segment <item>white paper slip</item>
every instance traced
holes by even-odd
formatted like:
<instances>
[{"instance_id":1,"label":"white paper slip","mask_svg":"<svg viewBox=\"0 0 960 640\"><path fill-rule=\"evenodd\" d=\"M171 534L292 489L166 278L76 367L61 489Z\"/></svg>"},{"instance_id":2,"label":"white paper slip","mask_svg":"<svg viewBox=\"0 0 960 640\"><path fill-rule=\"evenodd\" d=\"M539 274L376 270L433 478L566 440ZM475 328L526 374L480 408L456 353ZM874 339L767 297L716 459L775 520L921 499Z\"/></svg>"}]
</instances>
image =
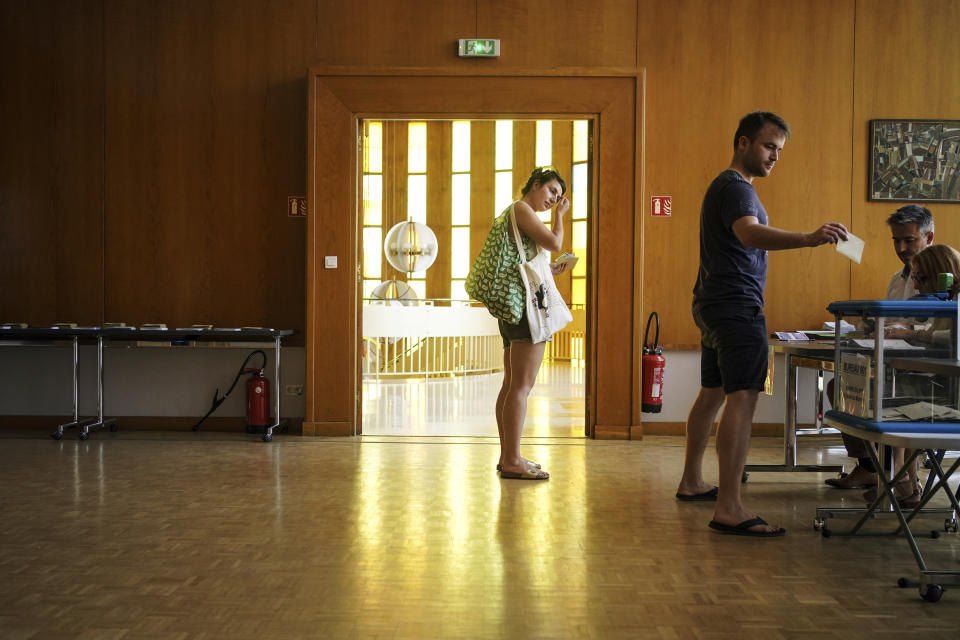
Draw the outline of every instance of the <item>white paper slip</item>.
<instances>
[{"instance_id":1,"label":"white paper slip","mask_svg":"<svg viewBox=\"0 0 960 640\"><path fill-rule=\"evenodd\" d=\"M856 263L860 264L865 242L848 231L846 241L842 240L838 240L836 247L837 251L846 256Z\"/></svg>"}]
</instances>

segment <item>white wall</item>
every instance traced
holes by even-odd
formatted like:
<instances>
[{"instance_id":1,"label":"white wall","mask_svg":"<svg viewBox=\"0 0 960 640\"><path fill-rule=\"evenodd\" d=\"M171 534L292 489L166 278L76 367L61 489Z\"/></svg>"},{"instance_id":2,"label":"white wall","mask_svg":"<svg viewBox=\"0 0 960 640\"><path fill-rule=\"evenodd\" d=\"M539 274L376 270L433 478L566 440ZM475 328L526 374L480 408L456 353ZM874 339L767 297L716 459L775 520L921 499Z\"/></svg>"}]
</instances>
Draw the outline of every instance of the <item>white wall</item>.
<instances>
[{"instance_id":1,"label":"white wall","mask_svg":"<svg viewBox=\"0 0 960 640\"><path fill-rule=\"evenodd\" d=\"M685 422L690 407L699 391L700 365L700 351L673 351L663 353L666 360L664 375L663 408L659 414L647 413L643 414L643 421L648 422ZM784 420L786 373L783 356L777 353L774 365L774 395L770 396L761 393L753 422L762 423L780 423ZM815 411L815 393L816 371L800 368L798 378L798 424L808 424L813 422ZM827 374L824 383L833 375Z\"/></svg>"},{"instance_id":2,"label":"white wall","mask_svg":"<svg viewBox=\"0 0 960 640\"><path fill-rule=\"evenodd\" d=\"M151 346L127 348L113 346L105 349L105 414L109 416L201 416L209 409L215 389L225 394L243 360L254 347L228 348L166 347ZM0 346L0 415L68 415L72 413L71 348L67 342L60 346ZM675 351L665 353L663 411L658 414L643 414L643 420L649 422L684 422L690 407L699 390L699 351ZM774 368L774 396L761 394L755 416L756 423L778 423L783 421L786 375L782 355L777 355ZM96 414L96 349L90 345L80 347L80 378L79 403L81 415L90 416ZM284 347L281 356L281 386L305 384L305 349L301 347ZM813 422L815 372L801 368L799 375L798 423ZM224 417L239 417L245 414L244 375L231 395L212 415ZM304 417L304 396L282 395L281 410L284 417ZM274 383L273 347L264 349L268 357L267 376ZM259 356L250 362L259 363Z\"/></svg>"},{"instance_id":3,"label":"white wall","mask_svg":"<svg viewBox=\"0 0 960 640\"><path fill-rule=\"evenodd\" d=\"M237 348L149 346L131 348L112 346L104 349L104 412L108 416L203 416L210 408L215 390L225 394L248 352L261 347L245 345ZM54 346L0 346L0 415L71 415L73 410L72 391L72 349L70 343ZM96 415L96 387L97 355L95 346L81 346L79 350L79 406L82 417ZM305 352L304 347L283 347L281 354L281 387L304 384ZM245 415L245 382L248 376L242 376L229 397L212 415L219 417L240 417ZM304 417L304 396L282 395L281 412L283 417ZM274 352L272 345L261 349L268 355L266 373L275 391ZM255 355L247 366L259 366L261 359ZM271 415L274 400L271 396Z\"/></svg>"}]
</instances>

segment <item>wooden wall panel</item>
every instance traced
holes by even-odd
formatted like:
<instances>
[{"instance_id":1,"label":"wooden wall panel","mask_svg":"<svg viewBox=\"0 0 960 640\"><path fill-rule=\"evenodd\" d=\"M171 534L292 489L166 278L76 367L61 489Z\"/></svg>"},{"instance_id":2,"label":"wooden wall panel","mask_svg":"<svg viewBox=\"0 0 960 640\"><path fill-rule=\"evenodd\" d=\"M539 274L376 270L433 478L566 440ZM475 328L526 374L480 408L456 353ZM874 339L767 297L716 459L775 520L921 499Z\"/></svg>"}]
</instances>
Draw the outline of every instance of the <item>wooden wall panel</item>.
<instances>
[{"instance_id":1,"label":"wooden wall panel","mask_svg":"<svg viewBox=\"0 0 960 640\"><path fill-rule=\"evenodd\" d=\"M483 72L492 68L521 68L550 69L564 66L587 67L633 67L635 62L636 0L598 0L589 3L540 0L488 0L479 3L426 0L399 2L392 0L358 0L353 2L319 2L316 18L318 41L317 60L328 65L452 68L468 73ZM457 57L456 46L458 38L487 37L501 39L501 57L497 59L466 59Z\"/></svg>"},{"instance_id":2,"label":"wooden wall panel","mask_svg":"<svg viewBox=\"0 0 960 640\"><path fill-rule=\"evenodd\" d=\"M512 159L513 197L516 199L521 197L521 192L535 166L536 122L532 120L518 120L513 122L513 150Z\"/></svg>"},{"instance_id":3,"label":"wooden wall panel","mask_svg":"<svg viewBox=\"0 0 960 640\"><path fill-rule=\"evenodd\" d=\"M4 85L0 97L0 232L0 321L20 321L38 324L68 321L94 325L102 319L102 191L103 187L102 6L100 2L81 3L59 0L45 3L0 2L0 72Z\"/></svg>"},{"instance_id":4,"label":"wooden wall panel","mask_svg":"<svg viewBox=\"0 0 960 640\"><path fill-rule=\"evenodd\" d=\"M217 2L132 3L108 1L106 8L106 167L106 321L165 322L174 327L199 321L224 326L254 325L302 329L304 313L304 220L286 216L287 196L305 193L305 165L303 72L313 54L313 29L301 19L313 11L309 0L234 3L224 0Z\"/></svg>"},{"instance_id":5,"label":"wooden wall panel","mask_svg":"<svg viewBox=\"0 0 960 640\"><path fill-rule=\"evenodd\" d=\"M567 197L571 199L571 209L565 217L564 222L564 231L563 252L570 252L572 245L572 200L573 196L572 169L572 121L568 120L554 121L552 128L552 166L559 171L567 184ZM568 303L571 301L572 287L571 270L556 277L556 284L561 294ZM588 256L581 256L580 259L586 260Z\"/></svg>"},{"instance_id":6,"label":"wooden wall panel","mask_svg":"<svg viewBox=\"0 0 960 640\"><path fill-rule=\"evenodd\" d=\"M360 130L351 110L323 84L311 80L308 85L311 96L308 118L309 172L308 197L313 204L308 222L306 359L304 435L351 435L362 432L358 408L360 318L356 269L359 260L357 232L359 221L356 138ZM338 268L325 268L324 256L338 256Z\"/></svg>"},{"instance_id":7,"label":"wooden wall panel","mask_svg":"<svg viewBox=\"0 0 960 640\"><path fill-rule=\"evenodd\" d=\"M859 0L856 6L856 45L854 131L852 152L853 166L851 197L855 232L866 241L862 265L854 265L852 273L852 298L872 298L882 296L891 276L902 264L893 251L886 218L906 202L871 202L867 200L869 164L869 120L895 118L912 119L960 119L960 66L957 62L957 26L960 22L960 4L952 0L917 0L901 11L891 11L888 4ZM935 241L960 248L960 205L924 203L934 215L936 227Z\"/></svg>"},{"instance_id":8,"label":"wooden wall panel","mask_svg":"<svg viewBox=\"0 0 960 640\"><path fill-rule=\"evenodd\" d=\"M595 0L591 2L559 2L548 0L489 0L477 4L476 37L492 37L501 39L501 57L498 61L501 65L537 69L564 67L614 67L633 68L636 64L635 47L638 3L634 0ZM469 37L474 34L454 36L454 38Z\"/></svg>"},{"instance_id":9,"label":"wooden wall panel","mask_svg":"<svg viewBox=\"0 0 960 640\"><path fill-rule=\"evenodd\" d=\"M771 4L757 0L738 0L734 5L686 0L672 3L640 0L639 66L647 69L646 138L646 198L638 212L644 223L644 309L659 311L663 326L662 341L669 345L697 345L700 340L689 311L698 267L699 213L703 193L711 180L730 164L734 131L740 117L753 110L777 111L789 121L794 133L771 176L754 182L775 227L808 232L829 219L850 223L850 160L854 5L851 1L813 0ZM818 326L826 317L825 304L849 296L849 263L828 247L770 253L766 311L771 331ZM673 217L650 219L648 201L651 195L673 196Z\"/></svg>"},{"instance_id":10,"label":"wooden wall panel","mask_svg":"<svg viewBox=\"0 0 960 640\"><path fill-rule=\"evenodd\" d=\"M495 122L491 120L473 120L471 124L471 170L470 237L471 259L479 255L495 217L500 212L495 212L495 185L494 176L495 154Z\"/></svg>"},{"instance_id":11,"label":"wooden wall panel","mask_svg":"<svg viewBox=\"0 0 960 640\"><path fill-rule=\"evenodd\" d=\"M452 240L451 228L452 204L451 195L452 135L452 121L428 121L427 160L428 177L427 192L427 223L436 235L440 249L434 264L427 271L427 298L446 298L450 297L451 257L450 248Z\"/></svg>"}]
</instances>

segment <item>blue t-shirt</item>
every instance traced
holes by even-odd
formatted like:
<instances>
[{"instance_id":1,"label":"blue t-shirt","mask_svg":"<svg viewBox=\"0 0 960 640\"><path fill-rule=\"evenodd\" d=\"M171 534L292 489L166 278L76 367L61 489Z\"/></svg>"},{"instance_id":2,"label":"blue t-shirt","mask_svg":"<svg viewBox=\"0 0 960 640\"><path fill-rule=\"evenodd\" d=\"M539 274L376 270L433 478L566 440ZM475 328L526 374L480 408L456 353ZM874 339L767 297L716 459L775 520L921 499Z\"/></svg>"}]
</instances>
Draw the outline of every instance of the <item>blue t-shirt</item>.
<instances>
[{"instance_id":1,"label":"blue t-shirt","mask_svg":"<svg viewBox=\"0 0 960 640\"><path fill-rule=\"evenodd\" d=\"M744 216L755 216L763 226L768 224L767 214L752 185L731 168L720 174L710 185L703 199L700 222L700 267L694 290L694 306L701 307L718 303L762 308L764 303L763 295L767 270L767 251L744 246L732 231L733 222Z\"/></svg>"}]
</instances>

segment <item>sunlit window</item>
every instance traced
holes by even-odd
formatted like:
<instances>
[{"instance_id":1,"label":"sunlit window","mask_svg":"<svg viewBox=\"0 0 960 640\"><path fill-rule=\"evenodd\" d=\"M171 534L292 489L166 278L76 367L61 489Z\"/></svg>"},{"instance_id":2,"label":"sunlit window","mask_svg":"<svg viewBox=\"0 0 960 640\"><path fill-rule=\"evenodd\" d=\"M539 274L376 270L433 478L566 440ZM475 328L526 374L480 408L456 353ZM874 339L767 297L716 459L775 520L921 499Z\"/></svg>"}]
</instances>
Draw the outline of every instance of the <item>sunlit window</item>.
<instances>
[{"instance_id":1,"label":"sunlit window","mask_svg":"<svg viewBox=\"0 0 960 640\"><path fill-rule=\"evenodd\" d=\"M415 277L415 274L411 274L407 281L409 285L417 294L418 298L422 300L426 298L426 277L420 278Z\"/></svg>"},{"instance_id":2,"label":"sunlit window","mask_svg":"<svg viewBox=\"0 0 960 640\"><path fill-rule=\"evenodd\" d=\"M370 122L365 124L366 133L364 140L363 169L364 173L382 173L382 143L383 145L382 123L378 122Z\"/></svg>"},{"instance_id":3,"label":"sunlit window","mask_svg":"<svg viewBox=\"0 0 960 640\"><path fill-rule=\"evenodd\" d=\"M408 173L425 173L427 169L427 126L425 122L412 122L408 124Z\"/></svg>"},{"instance_id":4,"label":"sunlit window","mask_svg":"<svg viewBox=\"0 0 960 640\"><path fill-rule=\"evenodd\" d=\"M572 162L586 162L588 159L588 148L589 136L588 121L585 120L573 121L573 153Z\"/></svg>"},{"instance_id":5,"label":"sunlit window","mask_svg":"<svg viewBox=\"0 0 960 640\"><path fill-rule=\"evenodd\" d=\"M382 228L378 226L376 227L364 227L363 232L363 277L369 279L380 278L382 270L382 261L383 245Z\"/></svg>"},{"instance_id":6,"label":"sunlit window","mask_svg":"<svg viewBox=\"0 0 960 640\"><path fill-rule=\"evenodd\" d=\"M552 121L536 121L536 147L535 164L540 167L552 165Z\"/></svg>"},{"instance_id":7,"label":"sunlit window","mask_svg":"<svg viewBox=\"0 0 960 640\"><path fill-rule=\"evenodd\" d=\"M451 300L466 302L469 298L464 289L464 280L469 272L472 258L470 249L471 185L470 163L471 151L471 126L469 121L454 121L452 127L451 152L452 156L451 169L451 218L450 267L451 275L449 296Z\"/></svg>"},{"instance_id":8,"label":"sunlit window","mask_svg":"<svg viewBox=\"0 0 960 640\"><path fill-rule=\"evenodd\" d=\"M426 215L427 210L426 193L427 177L424 173L419 175L408 175L407 192L407 217L424 224L427 224Z\"/></svg>"},{"instance_id":9,"label":"sunlit window","mask_svg":"<svg viewBox=\"0 0 960 640\"><path fill-rule=\"evenodd\" d=\"M514 201L513 184L513 178L512 171L505 171L495 173L495 206L494 217L499 216L504 210L508 206Z\"/></svg>"},{"instance_id":10,"label":"sunlit window","mask_svg":"<svg viewBox=\"0 0 960 640\"><path fill-rule=\"evenodd\" d=\"M467 301L470 299L464 288L465 284L465 280L451 280L451 300L462 302Z\"/></svg>"},{"instance_id":11,"label":"sunlit window","mask_svg":"<svg viewBox=\"0 0 960 640\"><path fill-rule=\"evenodd\" d=\"M471 127L469 121L454 121L452 124L452 171L455 173L469 172L471 168L470 164L471 142Z\"/></svg>"},{"instance_id":12,"label":"sunlit window","mask_svg":"<svg viewBox=\"0 0 960 640\"><path fill-rule=\"evenodd\" d=\"M574 278L572 281L572 287L571 304L578 305L586 305L586 278Z\"/></svg>"},{"instance_id":13,"label":"sunlit window","mask_svg":"<svg viewBox=\"0 0 960 640\"><path fill-rule=\"evenodd\" d=\"M589 123L585 119L572 122L572 132L573 142L571 186L572 192L571 204L572 232L572 251L580 258L572 273L571 303L577 305L586 305L586 282L588 258L588 249L587 238L590 195L588 167L589 135Z\"/></svg>"},{"instance_id":14,"label":"sunlit window","mask_svg":"<svg viewBox=\"0 0 960 640\"><path fill-rule=\"evenodd\" d=\"M371 297L373 290L380 284L382 277L382 252L383 232L382 227L383 205L383 122L364 122L364 129L362 163L363 168L362 185L362 247L361 251L362 261L362 297L367 298Z\"/></svg>"},{"instance_id":15,"label":"sunlit window","mask_svg":"<svg viewBox=\"0 0 960 640\"><path fill-rule=\"evenodd\" d=\"M513 169L513 122L508 120L497 120L495 126L495 171L504 171Z\"/></svg>"},{"instance_id":16,"label":"sunlit window","mask_svg":"<svg viewBox=\"0 0 960 640\"><path fill-rule=\"evenodd\" d=\"M366 174L363 177L363 225L382 225L382 175Z\"/></svg>"},{"instance_id":17,"label":"sunlit window","mask_svg":"<svg viewBox=\"0 0 960 640\"><path fill-rule=\"evenodd\" d=\"M452 213L451 224L455 226L468 226L470 223L470 194L471 177L469 173L462 174L453 174L451 182L451 209Z\"/></svg>"},{"instance_id":18,"label":"sunlit window","mask_svg":"<svg viewBox=\"0 0 960 640\"><path fill-rule=\"evenodd\" d=\"M572 202L572 219L576 220L581 219L586 219L587 215L588 195L588 186L587 163L575 163L572 168L572 191L577 194L577 198Z\"/></svg>"},{"instance_id":19,"label":"sunlit window","mask_svg":"<svg viewBox=\"0 0 960 640\"><path fill-rule=\"evenodd\" d=\"M455 279L461 279L466 278L470 267L470 231L469 227L453 227L451 231L451 250L452 254L451 265L451 276Z\"/></svg>"}]
</instances>

